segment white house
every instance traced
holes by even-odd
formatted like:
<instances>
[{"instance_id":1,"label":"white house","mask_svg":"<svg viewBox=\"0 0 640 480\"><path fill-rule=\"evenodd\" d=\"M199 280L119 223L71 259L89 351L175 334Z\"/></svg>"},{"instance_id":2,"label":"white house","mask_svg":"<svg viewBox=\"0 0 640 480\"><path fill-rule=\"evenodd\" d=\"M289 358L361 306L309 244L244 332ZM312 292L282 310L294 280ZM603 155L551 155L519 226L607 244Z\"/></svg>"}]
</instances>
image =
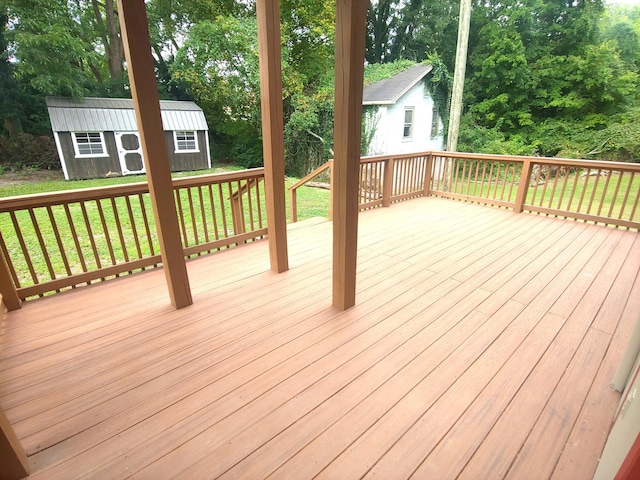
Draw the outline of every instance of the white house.
<instances>
[{"instance_id":1,"label":"white house","mask_svg":"<svg viewBox=\"0 0 640 480\"><path fill-rule=\"evenodd\" d=\"M363 96L365 131L374 133L367 150L367 155L382 155L437 150L442 150L444 145L443 126L432 98L423 80L432 69L431 65L418 64L392 77L364 87Z\"/></svg>"}]
</instances>

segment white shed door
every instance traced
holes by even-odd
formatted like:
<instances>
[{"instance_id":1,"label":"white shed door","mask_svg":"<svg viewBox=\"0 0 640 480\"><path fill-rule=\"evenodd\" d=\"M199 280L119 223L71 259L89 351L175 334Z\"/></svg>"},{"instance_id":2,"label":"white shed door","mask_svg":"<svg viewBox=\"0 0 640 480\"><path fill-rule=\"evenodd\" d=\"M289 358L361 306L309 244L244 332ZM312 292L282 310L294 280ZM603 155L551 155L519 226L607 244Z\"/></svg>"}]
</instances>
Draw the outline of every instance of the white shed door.
<instances>
[{"instance_id":1,"label":"white shed door","mask_svg":"<svg viewBox=\"0 0 640 480\"><path fill-rule=\"evenodd\" d=\"M137 132L116 132L115 136L119 159L123 176L124 175L145 173L145 169L139 136Z\"/></svg>"}]
</instances>

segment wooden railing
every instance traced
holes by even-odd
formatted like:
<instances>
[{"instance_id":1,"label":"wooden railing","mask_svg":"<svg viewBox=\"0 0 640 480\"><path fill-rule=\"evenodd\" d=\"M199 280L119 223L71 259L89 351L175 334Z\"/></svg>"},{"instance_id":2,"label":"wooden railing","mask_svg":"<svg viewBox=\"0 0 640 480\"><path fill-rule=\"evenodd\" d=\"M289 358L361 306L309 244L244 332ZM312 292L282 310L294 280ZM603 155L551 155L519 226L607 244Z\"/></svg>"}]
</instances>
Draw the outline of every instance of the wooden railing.
<instances>
[{"instance_id":1,"label":"wooden railing","mask_svg":"<svg viewBox=\"0 0 640 480\"><path fill-rule=\"evenodd\" d=\"M416 154L367 157L363 157L360 162L359 189L359 209L364 210L380 206L388 206L395 202L428 194L430 176L426 173L431 170L431 156L430 152ZM332 175L332 160L330 160L289 187L290 197L290 218L292 222L297 222L297 190L325 171L330 170ZM331 205L329 211L329 217L333 216Z\"/></svg>"},{"instance_id":2,"label":"wooden railing","mask_svg":"<svg viewBox=\"0 0 640 480\"><path fill-rule=\"evenodd\" d=\"M512 208L518 212L527 211L541 213L611 225L636 229L640 228L640 164L568 159L437 152L433 154L430 194Z\"/></svg>"},{"instance_id":3,"label":"wooden railing","mask_svg":"<svg viewBox=\"0 0 640 480\"><path fill-rule=\"evenodd\" d=\"M2 288L7 288L7 271L21 300L142 270L159 265L161 260L154 220L151 210L148 186L145 182L133 184L6 198L0 200L0 249L5 268L0 264ZM264 209L264 196L260 183L264 178L264 169L255 169L228 173L174 179L174 197L177 209L185 257L189 257L221 249L263 237L267 233Z\"/></svg>"},{"instance_id":4,"label":"wooden railing","mask_svg":"<svg viewBox=\"0 0 640 480\"><path fill-rule=\"evenodd\" d=\"M332 172L332 160L330 160L319 167L289 187L290 203L290 222L297 222L298 217L297 214L297 191L299 188L318 176L328 170ZM332 219L332 208L330 204L329 213L329 218Z\"/></svg>"},{"instance_id":5,"label":"wooden railing","mask_svg":"<svg viewBox=\"0 0 640 480\"><path fill-rule=\"evenodd\" d=\"M362 157L360 164L359 206L361 210L382 206L388 206L395 202L420 196L434 195L510 208L518 212L529 211L635 229L640 227L640 164L552 158L475 154L452 152L423 152L412 154L371 157ZM295 209L295 190L323 170L330 167L326 164L292 186L292 204ZM292 222L297 218L292 209Z\"/></svg>"}]
</instances>

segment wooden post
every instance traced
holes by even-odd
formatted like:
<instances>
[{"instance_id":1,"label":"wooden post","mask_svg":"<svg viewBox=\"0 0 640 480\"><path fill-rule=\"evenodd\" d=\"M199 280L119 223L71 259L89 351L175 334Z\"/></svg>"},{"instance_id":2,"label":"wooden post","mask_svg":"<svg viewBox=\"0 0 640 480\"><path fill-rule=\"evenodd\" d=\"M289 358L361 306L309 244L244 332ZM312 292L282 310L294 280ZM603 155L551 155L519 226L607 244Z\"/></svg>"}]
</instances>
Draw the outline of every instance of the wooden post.
<instances>
[{"instance_id":1,"label":"wooden post","mask_svg":"<svg viewBox=\"0 0 640 480\"><path fill-rule=\"evenodd\" d=\"M337 0L335 54L335 107L334 134L333 233L333 305L342 310L346 310L355 304L358 218L358 191L361 133L363 82L367 0Z\"/></svg>"},{"instance_id":2,"label":"wooden post","mask_svg":"<svg viewBox=\"0 0 640 480\"><path fill-rule=\"evenodd\" d=\"M280 16L279 0L258 0L256 6L258 25L258 32L262 121L263 150L265 173L265 187L270 259L272 270L279 273L288 270L288 258L284 175L284 148L281 55Z\"/></svg>"},{"instance_id":3,"label":"wooden post","mask_svg":"<svg viewBox=\"0 0 640 480\"><path fill-rule=\"evenodd\" d=\"M433 165L433 154L429 153L426 158L425 166L424 183L424 188L423 195L426 197L430 196L431 188L431 184L433 173L432 175Z\"/></svg>"},{"instance_id":4,"label":"wooden post","mask_svg":"<svg viewBox=\"0 0 640 480\"><path fill-rule=\"evenodd\" d=\"M330 185L330 197L329 216L329 220L333 222L334 199L334 163L333 159L329 159Z\"/></svg>"},{"instance_id":5,"label":"wooden post","mask_svg":"<svg viewBox=\"0 0 640 480\"><path fill-rule=\"evenodd\" d=\"M460 0L459 26L454 75L454 80L452 89L447 146L447 151L456 151L457 147L461 115L462 111L462 99L463 95L467 55L471 13L471 0Z\"/></svg>"},{"instance_id":6,"label":"wooden post","mask_svg":"<svg viewBox=\"0 0 640 480\"><path fill-rule=\"evenodd\" d=\"M163 266L169 291L171 302L177 309L193 304L181 240L168 156L162 124L153 60L150 43L147 18L144 0L118 0L118 10L133 100L147 175L151 200L157 229Z\"/></svg>"},{"instance_id":7,"label":"wooden post","mask_svg":"<svg viewBox=\"0 0 640 480\"><path fill-rule=\"evenodd\" d=\"M14 431L4 413L0 407L0 478L10 480L16 480L21 479L29 475L29 471L27 457Z\"/></svg>"},{"instance_id":8,"label":"wooden post","mask_svg":"<svg viewBox=\"0 0 640 480\"><path fill-rule=\"evenodd\" d=\"M0 251L0 291L4 304L9 311L21 308L21 301L19 297L5 258L3 253Z\"/></svg>"},{"instance_id":9,"label":"wooden post","mask_svg":"<svg viewBox=\"0 0 640 480\"><path fill-rule=\"evenodd\" d=\"M514 209L515 213L521 213L523 210L524 202L526 201L526 197L530 180L532 169L532 164L529 159L525 159L523 163L519 182L518 187Z\"/></svg>"},{"instance_id":10,"label":"wooden post","mask_svg":"<svg viewBox=\"0 0 640 480\"><path fill-rule=\"evenodd\" d=\"M389 207L391 204L391 198L393 190L394 168L394 163L393 158L387 158L384 163L384 170L383 174L384 178L383 183L383 200L382 207Z\"/></svg>"}]
</instances>

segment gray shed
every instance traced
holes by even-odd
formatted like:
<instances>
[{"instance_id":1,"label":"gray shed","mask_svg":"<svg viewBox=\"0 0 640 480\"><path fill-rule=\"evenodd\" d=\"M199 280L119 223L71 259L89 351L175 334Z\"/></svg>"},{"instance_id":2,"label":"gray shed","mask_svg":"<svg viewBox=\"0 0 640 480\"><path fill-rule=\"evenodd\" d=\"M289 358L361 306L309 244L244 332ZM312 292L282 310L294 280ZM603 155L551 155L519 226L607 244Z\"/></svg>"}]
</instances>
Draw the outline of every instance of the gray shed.
<instances>
[{"instance_id":1,"label":"gray shed","mask_svg":"<svg viewBox=\"0 0 640 480\"><path fill-rule=\"evenodd\" d=\"M61 97L47 97L46 101L61 164L66 179L82 179L145 173L145 168L132 99L96 98L85 98L80 101ZM160 106L171 171L197 170L211 167L208 136L208 128L203 111L194 102L160 100Z\"/></svg>"}]
</instances>

